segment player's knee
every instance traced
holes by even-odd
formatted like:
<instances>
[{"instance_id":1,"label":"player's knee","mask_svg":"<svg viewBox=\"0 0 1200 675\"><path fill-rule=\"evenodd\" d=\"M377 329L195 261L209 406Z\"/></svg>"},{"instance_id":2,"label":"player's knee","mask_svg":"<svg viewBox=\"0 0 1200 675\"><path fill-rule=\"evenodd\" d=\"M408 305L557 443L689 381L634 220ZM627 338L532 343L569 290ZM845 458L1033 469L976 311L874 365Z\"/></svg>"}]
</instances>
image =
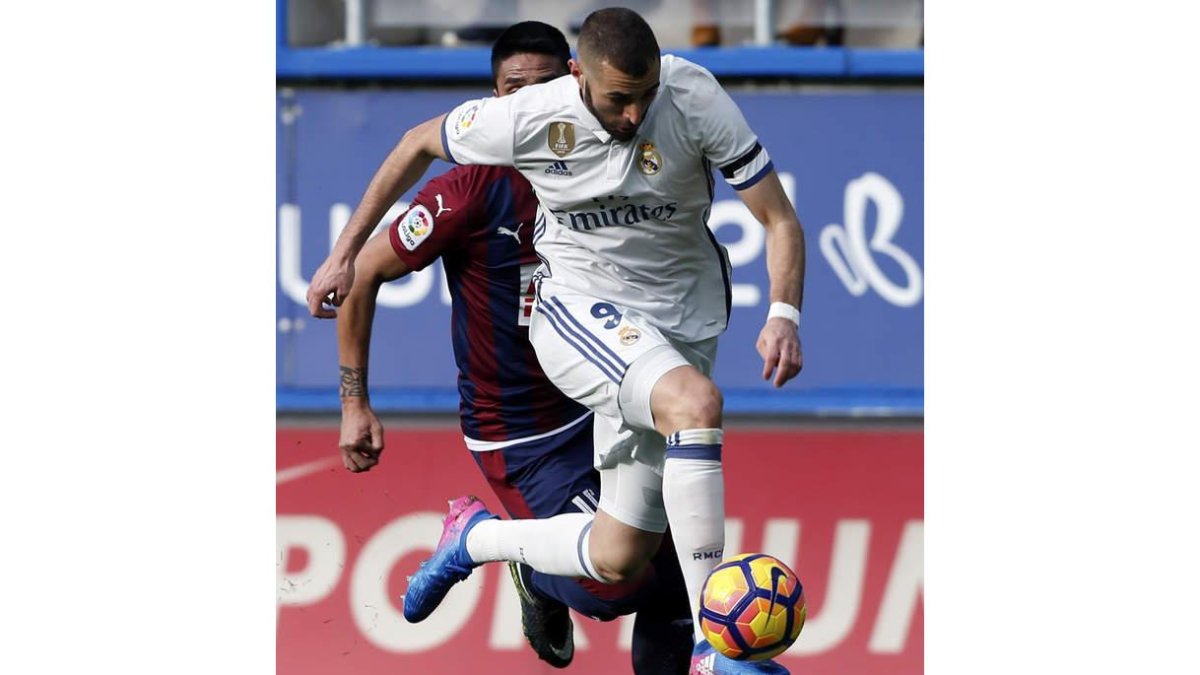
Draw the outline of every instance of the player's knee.
<instances>
[{"instance_id":1,"label":"player's knee","mask_svg":"<svg viewBox=\"0 0 1200 675\"><path fill-rule=\"evenodd\" d=\"M664 435L687 429L710 428L719 428L722 423L723 397L720 391L712 381L697 371L692 371L688 375L676 378L655 391L653 400L656 429Z\"/></svg>"},{"instance_id":2,"label":"player's knee","mask_svg":"<svg viewBox=\"0 0 1200 675\"><path fill-rule=\"evenodd\" d=\"M694 395L688 397L687 400L690 406L688 412L697 423L699 428L716 428L721 426L723 406L723 396L720 390L711 380L705 378Z\"/></svg>"}]
</instances>

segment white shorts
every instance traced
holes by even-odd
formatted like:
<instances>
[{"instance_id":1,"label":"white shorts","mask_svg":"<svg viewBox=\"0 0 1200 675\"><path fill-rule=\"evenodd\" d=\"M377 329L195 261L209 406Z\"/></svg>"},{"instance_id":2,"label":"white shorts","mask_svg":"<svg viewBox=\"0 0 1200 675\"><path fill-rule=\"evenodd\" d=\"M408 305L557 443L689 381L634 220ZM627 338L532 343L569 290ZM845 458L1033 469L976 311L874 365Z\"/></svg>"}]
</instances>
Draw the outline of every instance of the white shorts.
<instances>
[{"instance_id":1,"label":"white shorts","mask_svg":"<svg viewBox=\"0 0 1200 675\"><path fill-rule=\"evenodd\" d=\"M548 278L539 285L536 309L530 322L530 338L546 376L564 393L595 412L594 464L601 474L601 509L622 522L642 530L663 532L668 524L662 501L662 469L665 458L665 441L654 429L649 397L659 378L676 367L691 365L710 377L717 349L717 337L690 344L670 339L634 311L614 303L554 287Z\"/></svg>"}]
</instances>

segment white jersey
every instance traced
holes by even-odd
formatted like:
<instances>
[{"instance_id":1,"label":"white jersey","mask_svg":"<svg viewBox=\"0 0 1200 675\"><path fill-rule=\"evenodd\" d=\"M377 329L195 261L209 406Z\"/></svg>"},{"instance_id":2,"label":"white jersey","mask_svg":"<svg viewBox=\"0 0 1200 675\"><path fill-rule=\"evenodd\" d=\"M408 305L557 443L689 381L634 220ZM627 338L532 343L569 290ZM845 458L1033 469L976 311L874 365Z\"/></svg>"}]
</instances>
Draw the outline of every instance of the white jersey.
<instances>
[{"instance_id":1,"label":"white jersey","mask_svg":"<svg viewBox=\"0 0 1200 675\"><path fill-rule=\"evenodd\" d=\"M526 87L509 96L468 101L448 114L442 131L444 150L455 163L515 166L532 184L542 207L535 230L535 248L545 263L545 283L612 302L641 313L647 321L675 339L693 342L716 336L726 329L731 296L730 268L725 250L706 227L713 199L713 167L717 167L735 190L750 187L771 171L771 161L735 104L706 69L670 54L661 58L660 89L634 139L625 143L613 140L583 103L577 81L569 75L541 85Z\"/></svg>"}]
</instances>

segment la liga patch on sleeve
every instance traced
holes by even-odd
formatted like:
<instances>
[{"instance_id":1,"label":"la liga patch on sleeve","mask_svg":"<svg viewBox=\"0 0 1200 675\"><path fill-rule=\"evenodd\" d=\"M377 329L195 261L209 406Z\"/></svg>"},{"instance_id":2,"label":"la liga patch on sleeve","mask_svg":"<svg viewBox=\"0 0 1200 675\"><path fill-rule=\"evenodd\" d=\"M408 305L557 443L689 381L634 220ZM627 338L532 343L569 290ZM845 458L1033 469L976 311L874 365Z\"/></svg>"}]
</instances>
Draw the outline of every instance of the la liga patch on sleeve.
<instances>
[{"instance_id":1,"label":"la liga patch on sleeve","mask_svg":"<svg viewBox=\"0 0 1200 675\"><path fill-rule=\"evenodd\" d=\"M458 112L452 127L452 136L456 139L460 139L471 127L479 110L480 106L477 102L464 108Z\"/></svg>"},{"instance_id":2,"label":"la liga patch on sleeve","mask_svg":"<svg viewBox=\"0 0 1200 675\"><path fill-rule=\"evenodd\" d=\"M413 251L431 234L434 227L434 220L428 209L420 205L412 207L397 225L397 234L407 250Z\"/></svg>"}]
</instances>

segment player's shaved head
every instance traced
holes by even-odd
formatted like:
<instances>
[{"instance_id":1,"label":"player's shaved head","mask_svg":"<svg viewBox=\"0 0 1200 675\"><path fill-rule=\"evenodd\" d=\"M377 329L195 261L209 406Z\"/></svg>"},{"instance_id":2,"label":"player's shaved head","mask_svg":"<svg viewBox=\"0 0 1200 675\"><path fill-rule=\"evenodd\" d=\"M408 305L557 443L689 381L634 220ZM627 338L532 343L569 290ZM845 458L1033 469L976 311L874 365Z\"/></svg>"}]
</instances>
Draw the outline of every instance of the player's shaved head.
<instances>
[{"instance_id":1,"label":"player's shaved head","mask_svg":"<svg viewBox=\"0 0 1200 675\"><path fill-rule=\"evenodd\" d=\"M644 19L634 11L624 8L616 7L598 10L590 14L583 22L577 43L580 59L591 68L604 63L629 76L636 78L646 75L654 64L659 63L660 49L653 31Z\"/></svg>"},{"instance_id":2,"label":"player's shaved head","mask_svg":"<svg viewBox=\"0 0 1200 675\"><path fill-rule=\"evenodd\" d=\"M625 142L633 139L658 91L661 59L658 43L650 27L640 15L626 8L608 8L593 12L584 20L578 42L579 58L571 61L571 73L579 84L583 103L604 129L617 141Z\"/></svg>"}]
</instances>

